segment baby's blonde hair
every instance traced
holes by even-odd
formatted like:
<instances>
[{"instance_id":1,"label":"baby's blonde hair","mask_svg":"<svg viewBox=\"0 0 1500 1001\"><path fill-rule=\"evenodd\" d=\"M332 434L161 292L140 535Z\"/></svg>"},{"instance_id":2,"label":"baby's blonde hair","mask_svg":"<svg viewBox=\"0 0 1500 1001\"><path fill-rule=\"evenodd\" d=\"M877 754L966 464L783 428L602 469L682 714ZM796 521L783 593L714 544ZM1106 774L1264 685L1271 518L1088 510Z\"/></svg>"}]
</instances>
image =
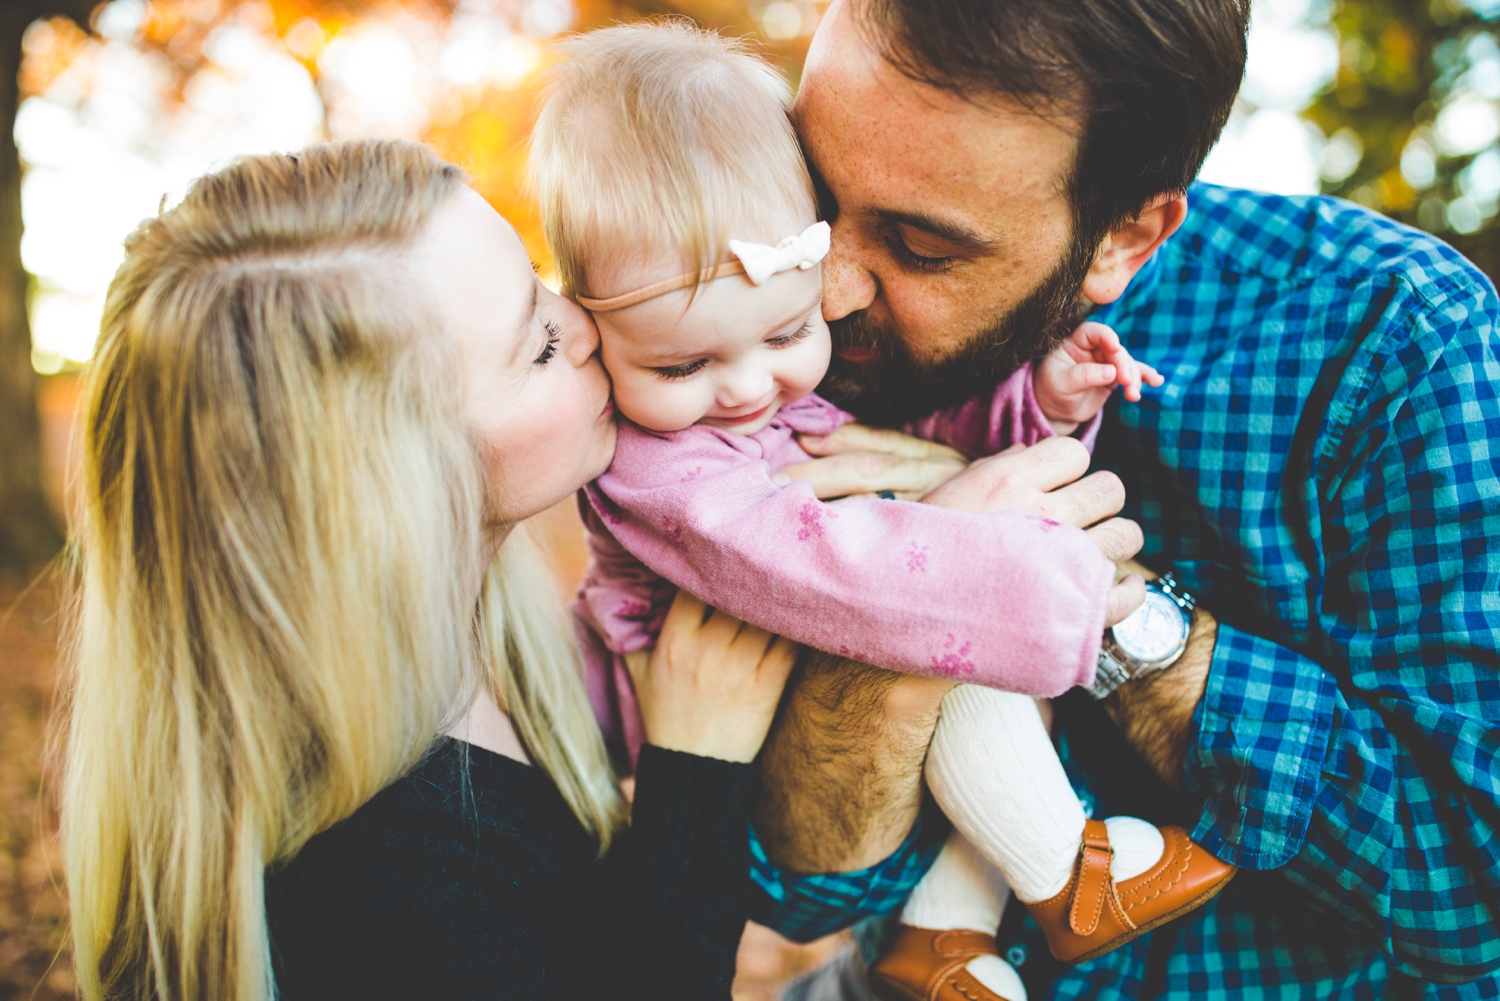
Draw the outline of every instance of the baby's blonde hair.
<instances>
[{"instance_id":1,"label":"baby's blonde hair","mask_svg":"<svg viewBox=\"0 0 1500 1001\"><path fill-rule=\"evenodd\" d=\"M681 19L621 25L577 36L558 47L569 58L553 70L532 138L531 181L566 293L599 297L628 290L592 288L587 262L630 245L649 252L680 250L684 272L696 272L718 263L734 227L781 208L814 210L813 186L788 117L792 91L784 77L743 42L700 29Z\"/></svg>"}]
</instances>

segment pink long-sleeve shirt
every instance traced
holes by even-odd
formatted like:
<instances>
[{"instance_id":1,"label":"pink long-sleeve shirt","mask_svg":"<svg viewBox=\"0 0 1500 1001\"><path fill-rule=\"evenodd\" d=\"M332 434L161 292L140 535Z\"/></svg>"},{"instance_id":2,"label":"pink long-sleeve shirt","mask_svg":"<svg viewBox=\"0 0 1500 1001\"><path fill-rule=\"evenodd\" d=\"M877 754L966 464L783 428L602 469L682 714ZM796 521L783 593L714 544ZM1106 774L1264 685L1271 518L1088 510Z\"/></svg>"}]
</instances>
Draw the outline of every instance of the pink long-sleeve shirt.
<instances>
[{"instance_id":1,"label":"pink long-sleeve shirt","mask_svg":"<svg viewBox=\"0 0 1500 1001\"><path fill-rule=\"evenodd\" d=\"M661 435L622 421L616 454L609 470L579 494L593 560L574 608L583 623L590 697L607 735L622 740L634 758L644 740L639 711L622 655L653 647L667 608L679 587L746 621L806 645L895 671L938 676L1046 697L1092 681L1114 569L1082 531L1020 510L978 514L907 502L858 498L820 502L805 481L778 486L771 477L782 467L812 458L798 444L796 434L826 434L854 418L814 394L782 407L771 423L753 435L738 435L703 424ZM1032 392L1031 365L1026 365L990 394L907 427L915 435L948 444L971 457L993 454L1016 442L1031 444L1053 433ZM1097 418L1083 437L1090 444L1097 429Z\"/></svg>"}]
</instances>

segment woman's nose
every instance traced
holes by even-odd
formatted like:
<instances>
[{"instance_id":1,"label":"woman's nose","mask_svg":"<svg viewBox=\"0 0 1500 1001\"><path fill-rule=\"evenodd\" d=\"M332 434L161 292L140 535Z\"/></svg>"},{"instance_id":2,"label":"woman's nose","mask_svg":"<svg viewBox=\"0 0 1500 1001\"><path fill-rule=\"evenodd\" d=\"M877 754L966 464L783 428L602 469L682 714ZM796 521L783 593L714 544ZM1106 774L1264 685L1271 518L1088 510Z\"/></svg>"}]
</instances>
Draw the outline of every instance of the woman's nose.
<instances>
[{"instance_id":1,"label":"woman's nose","mask_svg":"<svg viewBox=\"0 0 1500 1001\"><path fill-rule=\"evenodd\" d=\"M563 350L568 360L575 368L583 366L598 349L600 344L600 335L591 314L579 309L580 317L565 336Z\"/></svg>"},{"instance_id":2,"label":"woman's nose","mask_svg":"<svg viewBox=\"0 0 1500 1001\"><path fill-rule=\"evenodd\" d=\"M853 232L852 223L835 221L833 225L831 247L822 264L824 290L822 307L825 320L835 321L869 307L876 297L878 286L874 277L861 262L857 235Z\"/></svg>"}]
</instances>

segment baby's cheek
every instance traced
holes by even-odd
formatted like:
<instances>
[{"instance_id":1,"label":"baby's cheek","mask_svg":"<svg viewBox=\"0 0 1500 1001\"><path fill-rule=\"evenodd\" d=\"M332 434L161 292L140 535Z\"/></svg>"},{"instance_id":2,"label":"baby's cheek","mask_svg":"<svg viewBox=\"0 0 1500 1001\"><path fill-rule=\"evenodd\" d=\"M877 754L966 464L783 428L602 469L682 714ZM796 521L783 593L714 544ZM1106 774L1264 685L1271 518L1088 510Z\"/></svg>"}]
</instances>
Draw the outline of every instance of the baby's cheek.
<instances>
[{"instance_id":1,"label":"baby's cheek","mask_svg":"<svg viewBox=\"0 0 1500 1001\"><path fill-rule=\"evenodd\" d=\"M663 432L675 431L692 425L704 415L695 404L693 393L685 391L685 387L653 378L628 378L615 381L614 398L618 412L635 423L648 429Z\"/></svg>"},{"instance_id":2,"label":"baby's cheek","mask_svg":"<svg viewBox=\"0 0 1500 1001\"><path fill-rule=\"evenodd\" d=\"M613 399L618 412L635 423L650 427L651 394L644 392L640 379L629 375L613 377Z\"/></svg>"},{"instance_id":3,"label":"baby's cheek","mask_svg":"<svg viewBox=\"0 0 1500 1001\"><path fill-rule=\"evenodd\" d=\"M796 352L790 383L796 386L802 394L812 392L822 380L827 371L831 354L831 342L826 333L823 337L811 339Z\"/></svg>"}]
</instances>

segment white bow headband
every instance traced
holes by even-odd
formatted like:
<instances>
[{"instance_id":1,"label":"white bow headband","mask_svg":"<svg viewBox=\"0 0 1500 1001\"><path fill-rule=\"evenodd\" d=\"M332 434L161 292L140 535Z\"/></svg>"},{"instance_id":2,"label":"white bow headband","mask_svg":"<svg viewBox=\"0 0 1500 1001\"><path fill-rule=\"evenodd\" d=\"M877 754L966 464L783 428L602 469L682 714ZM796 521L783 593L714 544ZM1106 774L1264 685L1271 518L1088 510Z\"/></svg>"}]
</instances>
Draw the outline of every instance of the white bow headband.
<instances>
[{"instance_id":1,"label":"white bow headband","mask_svg":"<svg viewBox=\"0 0 1500 1001\"><path fill-rule=\"evenodd\" d=\"M625 308L675 290L737 274L744 274L753 284L760 286L776 274L793 270L807 270L822 261L830 250L831 230L826 220L809 225L802 233L783 239L774 246L729 240L729 250L736 260L655 283L634 291L603 299L577 296L578 303L595 312L611 311Z\"/></svg>"}]
</instances>

